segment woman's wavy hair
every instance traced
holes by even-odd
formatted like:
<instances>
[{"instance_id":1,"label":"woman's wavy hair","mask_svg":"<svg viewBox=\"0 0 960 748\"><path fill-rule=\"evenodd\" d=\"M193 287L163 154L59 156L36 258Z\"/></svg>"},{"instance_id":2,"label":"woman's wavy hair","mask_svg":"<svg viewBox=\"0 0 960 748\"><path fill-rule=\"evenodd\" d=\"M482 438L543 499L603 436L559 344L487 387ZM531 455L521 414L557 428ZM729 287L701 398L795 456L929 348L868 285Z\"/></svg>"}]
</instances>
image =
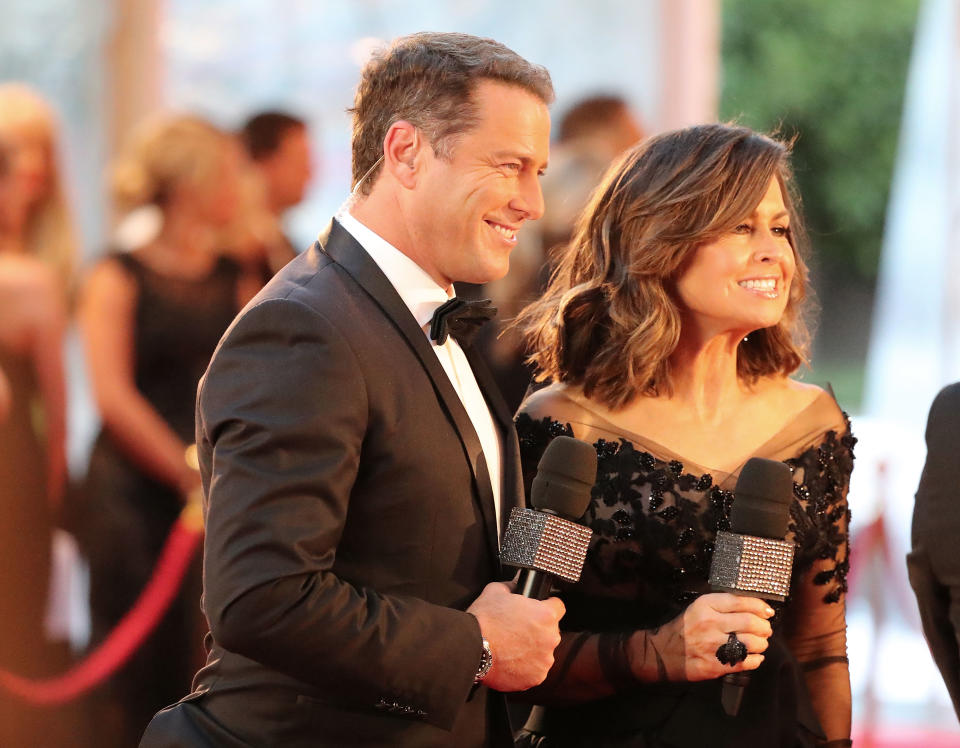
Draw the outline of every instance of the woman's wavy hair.
<instances>
[{"instance_id":1,"label":"woman's wavy hair","mask_svg":"<svg viewBox=\"0 0 960 748\"><path fill-rule=\"evenodd\" d=\"M749 383L769 374L789 374L806 362L809 332L802 314L808 288L808 271L804 259L806 241L789 164L790 144L733 124L709 124L662 134L638 144L607 172L579 219L572 240L555 254L556 266L544 295L521 312L514 324L522 330L539 381L553 380L581 386L585 394L616 410L639 396L669 395L672 391L670 360L680 340L681 310L675 284L698 247L724 236L754 211L774 177L778 180L790 218L788 237L797 265L785 311L778 325L752 332L738 347L738 375Z\"/></svg>"}]
</instances>

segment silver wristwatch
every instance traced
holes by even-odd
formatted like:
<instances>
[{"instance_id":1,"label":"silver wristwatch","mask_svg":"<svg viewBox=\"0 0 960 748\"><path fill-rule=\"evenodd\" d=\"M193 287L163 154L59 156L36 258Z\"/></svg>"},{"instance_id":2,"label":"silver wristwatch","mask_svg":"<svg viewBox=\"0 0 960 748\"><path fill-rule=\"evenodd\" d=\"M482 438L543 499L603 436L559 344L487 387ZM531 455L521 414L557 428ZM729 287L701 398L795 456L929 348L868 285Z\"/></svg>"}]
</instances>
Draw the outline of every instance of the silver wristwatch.
<instances>
[{"instance_id":1,"label":"silver wristwatch","mask_svg":"<svg viewBox=\"0 0 960 748\"><path fill-rule=\"evenodd\" d=\"M488 675L493 663L493 657L488 640L482 637L482 651L481 658L474 682L479 683Z\"/></svg>"}]
</instances>

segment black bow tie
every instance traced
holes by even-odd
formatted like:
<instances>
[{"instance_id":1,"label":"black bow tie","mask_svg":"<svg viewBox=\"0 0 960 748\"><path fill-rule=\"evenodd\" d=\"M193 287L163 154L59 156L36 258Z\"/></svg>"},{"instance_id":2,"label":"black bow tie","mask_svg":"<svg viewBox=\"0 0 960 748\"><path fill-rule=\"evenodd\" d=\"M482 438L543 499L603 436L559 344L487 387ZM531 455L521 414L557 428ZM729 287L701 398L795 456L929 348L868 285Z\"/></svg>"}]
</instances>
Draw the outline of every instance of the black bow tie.
<instances>
[{"instance_id":1,"label":"black bow tie","mask_svg":"<svg viewBox=\"0 0 960 748\"><path fill-rule=\"evenodd\" d=\"M496 315L497 309L491 305L490 299L472 301L454 297L443 304L435 310L430 323L430 337L442 346L450 333L461 344L468 344L472 338L482 326Z\"/></svg>"}]
</instances>

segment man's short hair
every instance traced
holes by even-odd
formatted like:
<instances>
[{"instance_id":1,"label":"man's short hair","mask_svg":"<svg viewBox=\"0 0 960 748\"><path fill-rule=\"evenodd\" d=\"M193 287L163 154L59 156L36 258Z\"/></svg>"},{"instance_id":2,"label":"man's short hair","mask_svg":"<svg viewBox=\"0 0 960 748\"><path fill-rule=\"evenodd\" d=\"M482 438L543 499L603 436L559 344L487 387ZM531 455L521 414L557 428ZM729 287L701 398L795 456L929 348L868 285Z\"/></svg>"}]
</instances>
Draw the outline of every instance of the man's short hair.
<instances>
[{"instance_id":1,"label":"man's short hair","mask_svg":"<svg viewBox=\"0 0 960 748\"><path fill-rule=\"evenodd\" d=\"M455 137L477 125L479 115L471 94L480 80L492 80L521 87L549 105L554 97L552 82L546 68L529 62L505 46L493 40L460 33L421 32L396 39L387 47L374 54L363 70L353 106L352 167L354 186L362 179L361 192L367 195L379 171L384 139L390 125L404 119L423 131L438 157L450 158Z\"/></svg>"},{"instance_id":2,"label":"man's short hair","mask_svg":"<svg viewBox=\"0 0 960 748\"><path fill-rule=\"evenodd\" d=\"M257 161L267 158L277 151L284 136L292 129L305 129L306 125L303 120L287 112L275 111L265 111L252 116L241 128L240 137L251 159Z\"/></svg>"},{"instance_id":3,"label":"man's short hair","mask_svg":"<svg viewBox=\"0 0 960 748\"><path fill-rule=\"evenodd\" d=\"M615 95L596 95L581 100L568 110L561 120L558 130L557 141L564 142L591 134L606 127L629 111L627 101L622 97Z\"/></svg>"}]
</instances>

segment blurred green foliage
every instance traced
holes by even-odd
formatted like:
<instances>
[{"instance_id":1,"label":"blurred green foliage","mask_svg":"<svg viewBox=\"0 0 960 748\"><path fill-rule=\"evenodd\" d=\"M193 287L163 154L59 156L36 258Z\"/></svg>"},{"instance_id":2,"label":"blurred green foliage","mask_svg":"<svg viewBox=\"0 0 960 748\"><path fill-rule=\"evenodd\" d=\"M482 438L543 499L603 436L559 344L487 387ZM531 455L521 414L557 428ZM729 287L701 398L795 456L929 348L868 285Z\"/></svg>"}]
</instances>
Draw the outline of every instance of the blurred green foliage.
<instances>
[{"instance_id":1,"label":"blurred green foliage","mask_svg":"<svg viewBox=\"0 0 960 748\"><path fill-rule=\"evenodd\" d=\"M876 276L886 207L896 148L908 64L919 0L882 0L876 3L853 0L722 0L722 57L721 116L758 129L797 137L793 161L820 277L842 277L852 284L872 283Z\"/></svg>"}]
</instances>

